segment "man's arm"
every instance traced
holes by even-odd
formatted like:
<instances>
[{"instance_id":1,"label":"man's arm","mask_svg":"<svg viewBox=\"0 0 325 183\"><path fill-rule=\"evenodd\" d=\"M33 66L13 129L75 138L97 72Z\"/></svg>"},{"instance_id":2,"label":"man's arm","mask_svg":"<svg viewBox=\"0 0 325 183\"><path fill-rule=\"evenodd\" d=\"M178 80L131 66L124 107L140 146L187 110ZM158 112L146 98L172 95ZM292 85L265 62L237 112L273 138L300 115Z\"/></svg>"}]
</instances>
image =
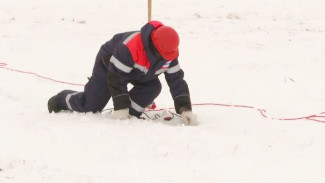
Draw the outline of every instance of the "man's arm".
<instances>
[{"instance_id":1,"label":"man's arm","mask_svg":"<svg viewBox=\"0 0 325 183\"><path fill-rule=\"evenodd\" d=\"M184 78L184 73L182 69L181 69L177 59L173 61L172 62L169 67L166 71L165 73L165 77L170 89L171 94L173 98L176 111L176 112L180 114L184 111L190 111L192 110L190 96L189 90L188 86L186 82L183 78Z\"/></svg>"},{"instance_id":2,"label":"man's arm","mask_svg":"<svg viewBox=\"0 0 325 183\"><path fill-rule=\"evenodd\" d=\"M198 122L195 114L192 113L192 109L191 104L190 95L188 86L186 82L183 78L184 78L184 73L180 67L177 59L173 61L172 62L172 63L165 73L165 77L168 84L174 101L175 109L178 114L181 114L181 116L183 120L186 125L198 125Z\"/></svg>"},{"instance_id":3,"label":"man's arm","mask_svg":"<svg viewBox=\"0 0 325 183\"><path fill-rule=\"evenodd\" d=\"M133 67L132 60L130 62L130 58L128 54L123 50L117 49L109 59L109 63L107 76L107 80L108 88L112 96L114 106L114 110L128 109L129 108L131 104L128 91L127 88L127 82L129 73L132 71Z\"/></svg>"}]
</instances>

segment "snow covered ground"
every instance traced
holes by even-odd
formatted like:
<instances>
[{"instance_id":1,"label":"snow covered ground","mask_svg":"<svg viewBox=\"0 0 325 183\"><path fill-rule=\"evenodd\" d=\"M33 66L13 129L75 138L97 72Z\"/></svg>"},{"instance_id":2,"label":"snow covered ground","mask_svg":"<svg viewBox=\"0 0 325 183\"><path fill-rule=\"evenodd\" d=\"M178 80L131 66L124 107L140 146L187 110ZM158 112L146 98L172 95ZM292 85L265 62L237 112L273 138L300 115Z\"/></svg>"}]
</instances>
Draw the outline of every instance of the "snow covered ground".
<instances>
[{"instance_id":1,"label":"snow covered ground","mask_svg":"<svg viewBox=\"0 0 325 183\"><path fill-rule=\"evenodd\" d=\"M139 29L147 22L147 1L75 0L0 0L0 168L0 183L56 183L60 182L79 183L135 182L176 183L184 182L261 183L303 183L308 182L325 183L325 123L305 119L299 120L277 120L281 118L295 118L325 112L325 19L324 2L320 0L200 0L181 0L175 1L153 0L153 18L177 29L181 38L180 62L190 89L193 103L211 103L252 106L256 108L214 106L193 106L200 122L200 126L183 126L179 118L171 122L129 120L123 121L110 119L108 112L101 114L85 114L71 113L49 114L46 107L48 98L64 89L82 90L83 87L57 83L28 74L11 71L3 67L32 72L58 80L84 84L91 72L95 56L100 46L116 33ZM167 85L163 81L163 91L156 101L159 108L174 107ZM257 109L265 109L268 118L263 117ZM110 101L107 108L113 107Z\"/></svg>"}]
</instances>

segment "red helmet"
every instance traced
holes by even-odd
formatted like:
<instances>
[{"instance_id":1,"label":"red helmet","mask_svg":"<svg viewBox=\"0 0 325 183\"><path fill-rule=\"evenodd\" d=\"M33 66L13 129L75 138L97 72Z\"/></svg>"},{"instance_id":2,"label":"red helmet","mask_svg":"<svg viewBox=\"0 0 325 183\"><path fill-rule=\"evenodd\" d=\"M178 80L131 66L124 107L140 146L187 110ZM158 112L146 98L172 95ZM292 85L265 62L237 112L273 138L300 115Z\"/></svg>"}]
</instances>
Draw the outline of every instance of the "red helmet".
<instances>
[{"instance_id":1,"label":"red helmet","mask_svg":"<svg viewBox=\"0 0 325 183\"><path fill-rule=\"evenodd\" d=\"M176 31L172 28L168 26L162 26L155 29L153 30L151 34L151 38L155 47L159 53L160 53L163 58L169 61L171 61L175 59L179 56L178 45L179 47L179 37Z\"/></svg>"}]
</instances>

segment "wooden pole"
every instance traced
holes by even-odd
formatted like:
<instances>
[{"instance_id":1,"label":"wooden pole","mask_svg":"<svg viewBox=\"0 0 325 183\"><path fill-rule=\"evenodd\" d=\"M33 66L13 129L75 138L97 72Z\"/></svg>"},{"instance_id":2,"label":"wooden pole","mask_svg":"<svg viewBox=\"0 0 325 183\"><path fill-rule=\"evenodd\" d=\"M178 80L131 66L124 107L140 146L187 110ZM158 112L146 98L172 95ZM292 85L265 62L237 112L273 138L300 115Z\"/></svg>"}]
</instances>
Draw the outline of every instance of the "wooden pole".
<instances>
[{"instance_id":1,"label":"wooden pole","mask_svg":"<svg viewBox=\"0 0 325 183\"><path fill-rule=\"evenodd\" d=\"M148 22L151 21L151 17L152 5L152 0L148 0Z\"/></svg>"}]
</instances>

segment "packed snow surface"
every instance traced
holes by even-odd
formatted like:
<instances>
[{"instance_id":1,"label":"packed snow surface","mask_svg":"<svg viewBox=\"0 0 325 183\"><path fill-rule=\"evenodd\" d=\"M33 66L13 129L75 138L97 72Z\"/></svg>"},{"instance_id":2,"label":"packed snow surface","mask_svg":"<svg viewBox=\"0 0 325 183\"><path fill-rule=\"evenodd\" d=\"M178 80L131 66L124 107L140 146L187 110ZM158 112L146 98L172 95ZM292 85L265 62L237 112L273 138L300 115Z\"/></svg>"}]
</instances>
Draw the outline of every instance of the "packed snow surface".
<instances>
[{"instance_id":1,"label":"packed snow surface","mask_svg":"<svg viewBox=\"0 0 325 183\"><path fill-rule=\"evenodd\" d=\"M47 110L47 99L64 89L82 91L84 87L56 82L38 76L66 82L85 84L91 73L95 57L101 45L116 33L140 29L147 21L147 1L76 0L0 0L0 183L7 183L151 183L209 183L213 182L230 183L325 183L325 117L284 120L316 115L325 116L325 20L324 2L320 0L177 0L153 0L152 18L175 28L179 33L181 39L179 60L189 86L193 104L211 103L220 105L199 105L192 107L200 122L199 126L184 126L179 116L170 121L156 120L112 120L108 110L100 114L67 112L50 115ZM167 85L162 74L163 91L155 102L160 109L173 107L173 102ZM111 100L106 108L113 108Z\"/></svg>"}]
</instances>

